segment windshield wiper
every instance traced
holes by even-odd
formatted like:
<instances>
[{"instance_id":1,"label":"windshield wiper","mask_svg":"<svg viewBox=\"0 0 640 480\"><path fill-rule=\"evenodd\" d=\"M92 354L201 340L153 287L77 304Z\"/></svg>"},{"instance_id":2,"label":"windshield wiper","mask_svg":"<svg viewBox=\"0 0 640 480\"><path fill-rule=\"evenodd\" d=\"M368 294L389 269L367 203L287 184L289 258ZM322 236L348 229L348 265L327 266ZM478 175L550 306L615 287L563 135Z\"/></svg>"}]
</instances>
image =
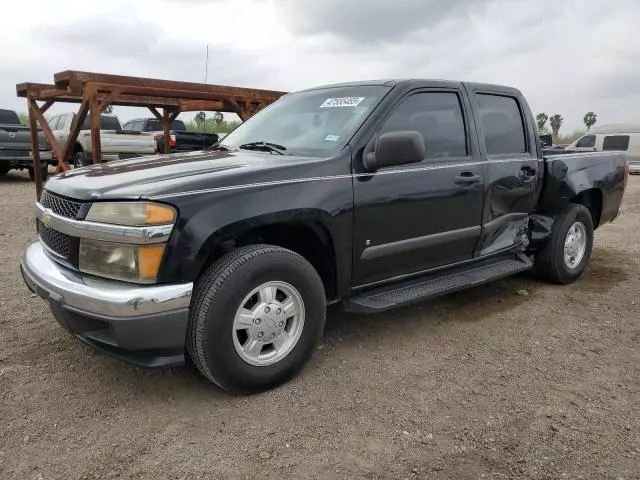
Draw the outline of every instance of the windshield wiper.
<instances>
[{"instance_id":1,"label":"windshield wiper","mask_svg":"<svg viewBox=\"0 0 640 480\"><path fill-rule=\"evenodd\" d=\"M228 151L230 151L230 150L226 145L217 143L212 146L211 146L206 149L209 150Z\"/></svg>"},{"instance_id":2,"label":"windshield wiper","mask_svg":"<svg viewBox=\"0 0 640 480\"><path fill-rule=\"evenodd\" d=\"M279 154L284 155L283 151L285 151L286 147L275 143L260 141L252 142L241 145L237 148L241 149L250 150L266 151Z\"/></svg>"}]
</instances>

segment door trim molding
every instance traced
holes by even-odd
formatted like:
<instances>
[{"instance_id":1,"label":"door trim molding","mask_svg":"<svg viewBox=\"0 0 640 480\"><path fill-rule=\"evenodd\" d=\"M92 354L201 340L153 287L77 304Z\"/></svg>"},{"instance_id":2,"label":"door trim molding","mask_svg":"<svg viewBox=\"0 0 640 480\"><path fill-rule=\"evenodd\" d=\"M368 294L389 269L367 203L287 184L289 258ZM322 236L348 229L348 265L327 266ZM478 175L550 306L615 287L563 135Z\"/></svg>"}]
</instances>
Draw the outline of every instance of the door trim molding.
<instances>
[{"instance_id":1,"label":"door trim molding","mask_svg":"<svg viewBox=\"0 0 640 480\"><path fill-rule=\"evenodd\" d=\"M411 238L393 242L368 247L364 249L359 260L369 260L423 248L431 247L439 244L457 241L473 237L479 235L482 229L480 225L460 229L423 236Z\"/></svg>"}]
</instances>

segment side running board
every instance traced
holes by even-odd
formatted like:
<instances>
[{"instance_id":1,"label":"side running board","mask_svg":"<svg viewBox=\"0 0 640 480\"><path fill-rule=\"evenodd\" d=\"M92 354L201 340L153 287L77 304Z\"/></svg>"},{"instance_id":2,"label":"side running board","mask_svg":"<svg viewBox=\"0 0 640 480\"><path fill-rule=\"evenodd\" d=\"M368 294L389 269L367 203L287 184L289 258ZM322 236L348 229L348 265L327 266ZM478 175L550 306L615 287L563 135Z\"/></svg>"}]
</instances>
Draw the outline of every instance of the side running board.
<instances>
[{"instance_id":1,"label":"side running board","mask_svg":"<svg viewBox=\"0 0 640 480\"><path fill-rule=\"evenodd\" d=\"M381 287L363 292L347 301L344 306L345 310L356 313L376 313L412 303L418 301L426 300L486 283L532 269L533 265L530 259L520 252L516 257L512 254L474 263L469 265L430 274L390 286Z\"/></svg>"}]
</instances>

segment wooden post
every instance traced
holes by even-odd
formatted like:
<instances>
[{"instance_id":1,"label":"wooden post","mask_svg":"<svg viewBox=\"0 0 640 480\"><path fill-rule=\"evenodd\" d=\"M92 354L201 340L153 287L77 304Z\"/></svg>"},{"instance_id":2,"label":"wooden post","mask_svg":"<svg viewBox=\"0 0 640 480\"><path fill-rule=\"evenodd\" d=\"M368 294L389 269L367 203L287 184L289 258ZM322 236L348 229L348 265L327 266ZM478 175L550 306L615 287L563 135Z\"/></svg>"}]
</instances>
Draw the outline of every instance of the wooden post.
<instances>
[{"instance_id":1,"label":"wooden post","mask_svg":"<svg viewBox=\"0 0 640 480\"><path fill-rule=\"evenodd\" d=\"M29 103L29 110L40 124L40 126L46 137L48 142L57 158L59 158L62 153L62 149L58 145L54 136L47 122L36 101L30 98Z\"/></svg>"},{"instance_id":2,"label":"wooden post","mask_svg":"<svg viewBox=\"0 0 640 480\"><path fill-rule=\"evenodd\" d=\"M165 108L163 111L162 123L163 129L163 134L164 146L163 153L167 154L170 153L170 132L171 116L169 111Z\"/></svg>"},{"instance_id":3,"label":"wooden post","mask_svg":"<svg viewBox=\"0 0 640 480\"><path fill-rule=\"evenodd\" d=\"M96 92L92 92L91 96L90 105L91 129L92 155L92 164L102 163L101 149L100 128L100 103Z\"/></svg>"},{"instance_id":4,"label":"wooden post","mask_svg":"<svg viewBox=\"0 0 640 480\"><path fill-rule=\"evenodd\" d=\"M81 105L79 110L73 120L67 140L62 153L62 157L58 159L58 164L56 169L56 173L60 173L69 170L70 168L68 161L69 157L75 146L77 138L89 110L89 102L85 99Z\"/></svg>"},{"instance_id":5,"label":"wooden post","mask_svg":"<svg viewBox=\"0 0 640 480\"><path fill-rule=\"evenodd\" d=\"M43 187L43 183L41 161L39 151L37 120L34 111L34 105L37 107L36 101L29 98L28 105L29 124L30 128L31 151L32 155L34 172L34 178L36 186L36 199L39 200Z\"/></svg>"}]
</instances>

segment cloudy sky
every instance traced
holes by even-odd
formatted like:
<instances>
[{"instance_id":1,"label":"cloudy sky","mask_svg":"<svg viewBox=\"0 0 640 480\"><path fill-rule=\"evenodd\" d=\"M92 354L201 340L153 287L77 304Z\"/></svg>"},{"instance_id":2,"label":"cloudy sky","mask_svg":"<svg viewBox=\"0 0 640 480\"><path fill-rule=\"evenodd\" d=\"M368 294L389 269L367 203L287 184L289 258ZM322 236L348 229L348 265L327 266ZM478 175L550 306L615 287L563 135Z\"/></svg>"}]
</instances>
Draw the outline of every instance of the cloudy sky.
<instances>
[{"instance_id":1,"label":"cloudy sky","mask_svg":"<svg viewBox=\"0 0 640 480\"><path fill-rule=\"evenodd\" d=\"M22 8L3 9L0 36L0 107L26 111L26 101L15 97L15 84L23 81L52 82L53 73L69 69L192 81L204 81L205 45L209 45L209 83L244 86L288 91L326 83L363 79L412 77L458 79L506 84L521 88L535 112L560 113L565 117L565 133L581 126L584 113L593 109L598 115L598 124L640 121L640 1L636 0L438 0L111 0L104 2L68 0L32 0ZM123 120L143 113L135 109L119 107L115 111ZM70 105L59 104L50 111L68 111Z\"/></svg>"}]
</instances>

